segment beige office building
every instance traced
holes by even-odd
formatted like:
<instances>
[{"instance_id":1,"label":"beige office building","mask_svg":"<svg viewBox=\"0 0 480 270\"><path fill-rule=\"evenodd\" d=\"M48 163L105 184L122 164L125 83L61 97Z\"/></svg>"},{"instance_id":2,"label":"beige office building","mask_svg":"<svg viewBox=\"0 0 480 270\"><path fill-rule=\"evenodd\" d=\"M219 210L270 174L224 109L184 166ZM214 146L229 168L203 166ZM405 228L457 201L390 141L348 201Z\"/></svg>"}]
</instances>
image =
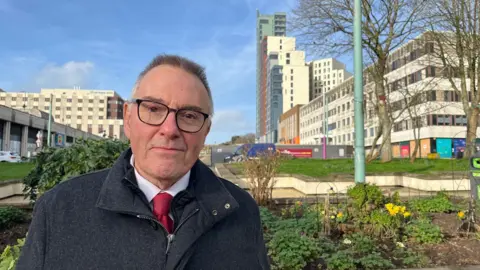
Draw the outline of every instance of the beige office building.
<instances>
[{"instance_id":1,"label":"beige office building","mask_svg":"<svg viewBox=\"0 0 480 270\"><path fill-rule=\"evenodd\" d=\"M445 69L436 55L439 51L438 45L428 37L428 34L423 34L401 46L390 55L387 62L387 72L385 76L385 86L387 90L387 96L394 121L392 129L392 151L394 157L409 157L415 145L413 129L419 129L420 138L420 152L416 155L424 157L429 153L438 153L441 157L448 158L465 148L465 140L467 119L463 110L460 98L451 86L448 76L454 76L453 80L460 81L451 70ZM314 99L300 109L300 139L302 144L315 144L320 143L324 135L325 122L330 144L349 145L354 145L354 80L352 76L326 92L327 107L323 107L323 95ZM378 119L374 107L374 82L368 72L364 69L364 129L365 147L370 148L378 131ZM408 116L407 101L410 108L413 117ZM477 129L477 136L480 134ZM381 137L377 144L381 142Z\"/></svg>"},{"instance_id":2,"label":"beige office building","mask_svg":"<svg viewBox=\"0 0 480 270\"><path fill-rule=\"evenodd\" d=\"M339 85L344 81L352 76L351 72L346 71L346 65L334 58L328 58L316 60L309 62L310 74L310 101L322 95L323 91L329 91L335 87Z\"/></svg>"},{"instance_id":3,"label":"beige office building","mask_svg":"<svg viewBox=\"0 0 480 270\"><path fill-rule=\"evenodd\" d=\"M124 100L113 90L54 89L53 89L41 89L40 93L16 92L0 92L0 104L9 107L20 110L29 111L37 109L48 113L50 109L50 102L52 105L52 116L54 121L92 134L111 138L124 139L123 124L123 106Z\"/></svg>"},{"instance_id":4,"label":"beige office building","mask_svg":"<svg viewBox=\"0 0 480 270\"><path fill-rule=\"evenodd\" d=\"M262 45L263 50L262 52L263 68L261 73L260 88L261 92L260 99L260 137L256 139L260 142L266 142L273 143L278 141L278 124L281 114L286 112L298 104L305 104L309 102L309 68L305 61L305 52L296 50L296 39L293 37L281 37L269 36L264 38Z\"/></svg>"}]
</instances>

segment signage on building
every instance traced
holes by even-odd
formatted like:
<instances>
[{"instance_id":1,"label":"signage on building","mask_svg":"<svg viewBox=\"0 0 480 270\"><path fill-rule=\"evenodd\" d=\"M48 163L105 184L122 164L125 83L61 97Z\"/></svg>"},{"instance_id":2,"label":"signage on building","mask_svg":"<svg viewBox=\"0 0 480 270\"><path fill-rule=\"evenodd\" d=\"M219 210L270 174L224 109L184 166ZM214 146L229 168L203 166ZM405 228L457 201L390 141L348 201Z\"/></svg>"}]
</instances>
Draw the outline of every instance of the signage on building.
<instances>
[{"instance_id":1,"label":"signage on building","mask_svg":"<svg viewBox=\"0 0 480 270\"><path fill-rule=\"evenodd\" d=\"M312 149L293 148L282 148L278 150L282 153L289 154L295 157L300 158L311 158L313 154L311 153L313 152Z\"/></svg>"},{"instance_id":2,"label":"signage on building","mask_svg":"<svg viewBox=\"0 0 480 270\"><path fill-rule=\"evenodd\" d=\"M55 136L55 145L58 146L62 147L65 146L65 135L63 134L56 133Z\"/></svg>"}]
</instances>

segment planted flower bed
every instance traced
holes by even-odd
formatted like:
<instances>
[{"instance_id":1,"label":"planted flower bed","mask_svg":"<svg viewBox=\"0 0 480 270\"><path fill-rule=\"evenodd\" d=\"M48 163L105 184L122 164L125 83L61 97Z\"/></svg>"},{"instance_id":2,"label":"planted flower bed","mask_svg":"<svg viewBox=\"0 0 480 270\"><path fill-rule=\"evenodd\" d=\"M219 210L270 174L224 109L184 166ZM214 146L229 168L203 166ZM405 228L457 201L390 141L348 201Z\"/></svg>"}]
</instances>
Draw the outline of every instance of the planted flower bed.
<instances>
[{"instance_id":1,"label":"planted flower bed","mask_svg":"<svg viewBox=\"0 0 480 270\"><path fill-rule=\"evenodd\" d=\"M397 194L390 197L385 197L376 185L360 184L348 190L349 198L347 202L333 205L327 199L325 203L311 205L305 204L300 201L279 211L262 207L261 212L267 245L272 264L272 269L391 269L421 267L430 267L440 265L465 265L480 264L477 252L480 248L480 233L477 233L477 225L468 220L473 217L474 212L468 209L468 203L462 202L454 203L445 193L438 193L434 198L425 198L402 202Z\"/></svg>"}]
</instances>

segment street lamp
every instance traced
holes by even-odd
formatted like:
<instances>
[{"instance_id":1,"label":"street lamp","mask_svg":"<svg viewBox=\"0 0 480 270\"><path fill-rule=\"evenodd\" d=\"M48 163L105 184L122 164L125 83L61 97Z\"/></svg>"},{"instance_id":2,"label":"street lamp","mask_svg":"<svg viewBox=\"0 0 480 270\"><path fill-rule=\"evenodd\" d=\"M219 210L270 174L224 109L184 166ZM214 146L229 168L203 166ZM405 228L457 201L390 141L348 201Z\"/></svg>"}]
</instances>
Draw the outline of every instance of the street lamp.
<instances>
[{"instance_id":1,"label":"street lamp","mask_svg":"<svg viewBox=\"0 0 480 270\"><path fill-rule=\"evenodd\" d=\"M354 113L355 125L355 158L354 162L355 174L355 183L365 183L365 157L364 134L363 93L363 73L362 44L362 26L361 28L362 21L361 4L362 4L361 0L355 0L354 5L354 107L355 115Z\"/></svg>"}]
</instances>

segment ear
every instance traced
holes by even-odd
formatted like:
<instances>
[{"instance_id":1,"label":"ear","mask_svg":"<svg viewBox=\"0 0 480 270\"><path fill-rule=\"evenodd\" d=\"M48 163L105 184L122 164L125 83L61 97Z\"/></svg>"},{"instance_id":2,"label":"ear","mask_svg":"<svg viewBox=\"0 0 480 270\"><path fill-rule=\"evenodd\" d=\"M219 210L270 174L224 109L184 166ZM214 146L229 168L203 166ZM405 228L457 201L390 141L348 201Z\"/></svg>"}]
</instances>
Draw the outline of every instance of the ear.
<instances>
[{"instance_id":1,"label":"ear","mask_svg":"<svg viewBox=\"0 0 480 270\"><path fill-rule=\"evenodd\" d=\"M130 103L126 102L123 105L123 109L124 129L124 133L126 137L130 140L131 129L130 124L131 112L132 106Z\"/></svg>"}]
</instances>

